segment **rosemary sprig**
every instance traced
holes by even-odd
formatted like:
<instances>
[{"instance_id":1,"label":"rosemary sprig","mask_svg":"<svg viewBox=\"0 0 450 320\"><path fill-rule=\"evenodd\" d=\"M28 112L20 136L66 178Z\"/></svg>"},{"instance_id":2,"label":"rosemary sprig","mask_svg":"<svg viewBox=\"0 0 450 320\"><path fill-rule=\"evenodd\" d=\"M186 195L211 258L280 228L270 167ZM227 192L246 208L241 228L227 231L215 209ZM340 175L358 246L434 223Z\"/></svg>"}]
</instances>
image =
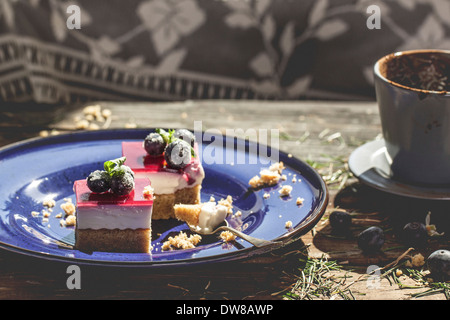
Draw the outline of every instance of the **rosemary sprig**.
<instances>
[{"instance_id":1,"label":"rosemary sprig","mask_svg":"<svg viewBox=\"0 0 450 320\"><path fill-rule=\"evenodd\" d=\"M304 268L300 270L300 275L297 276L297 280L293 285L290 291L284 295L284 299L295 300L310 300L323 298L334 299L338 297L345 300L353 300L355 299L350 289L342 290L341 286L348 277L338 277L332 274L333 271L339 271L343 268L334 261L328 261L324 256L320 259L310 258L306 260L301 260L305 264Z\"/></svg>"}]
</instances>

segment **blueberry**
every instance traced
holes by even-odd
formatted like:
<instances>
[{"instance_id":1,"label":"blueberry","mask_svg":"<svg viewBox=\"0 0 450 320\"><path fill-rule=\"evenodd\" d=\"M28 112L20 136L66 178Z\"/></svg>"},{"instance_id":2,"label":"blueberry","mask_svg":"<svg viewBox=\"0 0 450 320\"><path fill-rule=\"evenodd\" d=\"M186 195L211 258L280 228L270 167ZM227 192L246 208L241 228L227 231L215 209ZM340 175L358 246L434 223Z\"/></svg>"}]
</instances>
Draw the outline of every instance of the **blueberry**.
<instances>
[{"instance_id":1,"label":"blueberry","mask_svg":"<svg viewBox=\"0 0 450 320\"><path fill-rule=\"evenodd\" d=\"M427 244L428 238L428 233L426 227L423 223L415 222L410 222L404 226L403 231L402 229L401 239L405 245L411 246L417 248L423 247Z\"/></svg>"},{"instance_id":2,"label":"blueberry","mask_svg":"<svg viewBox=\"0 0 450 320\"><path fill-rule=\"evenodd\" d=\"M359 234L358 239L358 247L364 252L369 253L373 253L380 250L384 243L385 238L383 230L380 227L373 226L366 229Z\"/></svg>"},{"instance_id":3,"label":"blueberry","mask_svg":"<svg viewBox=\"0 0 450 320\"><path fill-rule=\"evenodd\" d=\"M190 131L186 129L178 129L174 132L173 137L176 138L183 140L188 143L193 147L194 147L195 141L195 135Z\"/></svg>"},{"instance_id":4,"label":"blueberry","mask_svg":"<svg viewBox=\"0 0 450 320\"><path fill-rule=\"evenodd\" d=\"M156 133L150 133L144 140L144 148L149 155L154 156L158 156L162 155L165 149L166 145L166 144L163 138L160 134L155 132Z\"/></svg>"},{"instance_id":5,"label":"blueberry","mask_svg":"<svg viewBox=\"0 0 450 320\"><path fill-rule=\"evenodd\" d=\"M352 225L352 218L350 214L344 211L332 211L329 217L329 221L334 233L342 234L347 233L350 229L351 223Z\"/></svg>"},{"instance_id":6,"label":"blueberry","mask_svg":"<svg viewBox=\"0 0 450 320\"><path fill-rule=\"evenodd\" d=\"M450 251L441 249L436 251L435 251L428 257L427 262L428 268L431 274L431 277L436 281L446 281L450 279Z\"/></svg>"},{"instance_id":7,"label":"blueberry","mask_svg":"<svg viewBox=\"0 0 450 320\"><path fill-rule=\"evenodd\" d=\"M175 169L182 169L188 165L191 161L191 146L183 140L176 140L168 144L165 151L165 159L169 167Z\"/></svg>"},{"instance_id":8,"label":"blueberry","mask_svg":"<svg viewBox=\"0 0 450 320\"><path fill-rule=\"evenodd\" d=\"M134 180L135 176L135 175L131 168L129 166L121 165L120 168L122 170L126 173L130 174L133 178Z\"/></svg>"},{"instance_id":9,"label":"blueberry","mask_svg":"<svg viewBox=\"0 0 450 320\"><path fill-rule=\"evenodd\" d=\"M110 188L110 179L109 174L105 171L97 170L92 172L91 172L87 178L87 185L89 189L93 192L98 193L102 193L107 192Z\"/></svg>"},{"instance_id":10,"label":"blueberry","mask_svg":"<svg viewBox=\"0 0 450 320\"><path fill-rule=\"evenodd\" d=\"M125 172L124 174L120 174L114 175L111 179L111 186L110 188L112 193L116 195L121 196L129 194L134 188L135 186L134 177L129 173Z\"/></svg>"}]
</instances>

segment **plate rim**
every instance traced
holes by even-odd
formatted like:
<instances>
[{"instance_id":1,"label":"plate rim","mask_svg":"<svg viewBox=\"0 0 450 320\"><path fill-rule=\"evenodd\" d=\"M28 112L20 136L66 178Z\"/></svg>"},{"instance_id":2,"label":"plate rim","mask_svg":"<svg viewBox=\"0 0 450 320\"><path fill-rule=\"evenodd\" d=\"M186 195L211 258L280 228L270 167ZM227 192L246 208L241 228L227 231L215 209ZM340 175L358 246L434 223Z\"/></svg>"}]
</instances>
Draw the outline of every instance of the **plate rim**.
<instances>
[{"instance_id":1,"label":"plate rim","mask_svg":"<svg viewBox=\"0 0 450 320\"><path fill-rule=\"evenodd\" d=\"M57 255L53 253L35 251L30 249L0 241L0 248L14 253L46 260L95 266L130 267L153 267L151 268L168 267L191 266L207 262L211 263L215 263L223 261L231 261L242 260L273 251L288 245L300 239L300 237L312 229L323 216L329 203L329 191L325 182L318 172L307 163L298 158L289 156L287 152L257 142L232 136L222 135L225 143L225 139L232 139L235 147L238 143L244 143L247 148L251 144L255 144L260 147L266 147L270 155L274 150L290 161L294 161L307 169L310 175L316 178L319 185L320 195L317 199L318 203L306 217L305 220L299 223L296 228L278 237L270 240L282 241L277 245L271 244L260 247L251 246L231 252L227 252L211 256L183 259L156 261L138 261L124 260L118 261L89 259L76 257ZM104 137L110 133L125 133L144 134L156 129L152 127L142 127L138 128L123 128L101 129L93 131L72 131L52 136L44 137L33 137L8 144L4 146L0 147L0 155L30 146L37 147L48 145L53 145L59 141L63 143L105 140L121 140ZM84 136L90 136L90 140L79 139Z\"/></svg>"}]
</instances>

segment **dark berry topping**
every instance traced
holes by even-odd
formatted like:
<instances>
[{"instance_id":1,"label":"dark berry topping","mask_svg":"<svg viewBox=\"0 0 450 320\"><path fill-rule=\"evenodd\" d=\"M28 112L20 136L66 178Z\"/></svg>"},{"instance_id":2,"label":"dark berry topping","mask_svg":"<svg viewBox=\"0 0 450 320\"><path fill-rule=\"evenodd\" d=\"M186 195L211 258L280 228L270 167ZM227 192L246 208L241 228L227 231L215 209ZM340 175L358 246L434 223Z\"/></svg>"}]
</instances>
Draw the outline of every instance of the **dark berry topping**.
<instances>
[{"instance_id":1,"label":"dark berry topping","mask_svg":"<svg viewBox=\"0 0 450 320\"><path fill-rule=\"evenodd\" d=\"M165 151L165 159L169 167L175 169L182 169L188 165L191 161L192 156L191 151L191 146L183 140L176 140L168 144Z\"/></svg>"},{"instance_id":2,"label":"dark berry topping","mask_svg":"<svg viewBox=\"0 0 450 320\"><path fill-rule=\"evenodd\" d=\"M151 133L145 138L144 143L144 148L149 155L154 156L160 156L163 154L167 144L166 143L163 138L159 133L153 132L155 133Z\"/></svg>"},{"instance_id":3,"label":"dark berry topping","mask_svg":"<svg viewBox=\"0 0 450 320\"><path fill-rule=\"evenodd\" d=\"M104 171L96 170L89 175L87 179L87 187L93 192L98 193L111 192L120 196L128 194L134 189L134 173L129 166L124 165L126 158L122 157L112 160L104 162Z\"/></svg>"},{"instance_id":4,"label":"dark berry topping","mask_svg":"<svg viewBox=\"0 0 450 320\"><path fill-rule=\"evenodd\" d=\"M129 173L126 173L122 175L114 175L111 179L111 192L115 194L116 195L121 196L129 194L134 188L135 184L133 176Z\"/></svg>"},{"instance_id":5,"label":"dark berry topping","mask_svg":"<svg viewBox=\"0 0 450 320\"><path fill-rule=\"evenodd\" d=\"M194 147L195 141L195 135L190 131L186 129L176 129L174 133L173 132L173 137L177 139L183 140L189 144L192 146L190 147Z\"/></svg>"},{"instance_id":6,"label":"dark berry topping","mask_svg":"<svg viewBox=\"0 0 450 320\"><path fill-rule=\"evenodd\" d=\"M93 192L98 193L102 193L107 192L110 188L110 177L108 173L105 171L97 170L95 171L90 173L88 177L87 178L87 185L89 189Z\"/></svg>"}]
</instances>

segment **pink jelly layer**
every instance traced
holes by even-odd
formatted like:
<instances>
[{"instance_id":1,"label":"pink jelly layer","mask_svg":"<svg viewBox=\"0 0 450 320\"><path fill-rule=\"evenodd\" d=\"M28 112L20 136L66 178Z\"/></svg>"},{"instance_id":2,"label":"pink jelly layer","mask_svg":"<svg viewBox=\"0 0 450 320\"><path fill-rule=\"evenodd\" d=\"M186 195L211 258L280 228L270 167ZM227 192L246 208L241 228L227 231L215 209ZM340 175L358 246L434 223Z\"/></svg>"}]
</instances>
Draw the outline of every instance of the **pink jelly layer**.
<instances>
[{"instance_id":1,"label":"pink jelly layer","mask_svg":"<svg viewBox=\"0 0 450 320\"><path fill-rule=\"evenodd\" d=\"M122 144L122 156L126 157L125 165L129 166L135 173L141 173L167 172L177 174L182 174L189 185L193 184L197 181L196 177L191 176L186 170L173 169L165 166L167 165L164 159L164 156L149 156L143 146L143 141L129 142L124 141ZM193 157L190 164L186 168L196 167L200 165L198 157ZM195 153L199 152L197 143L194 147Z\"/></svg>"},{"instance_id":2,"label":"pink jelly layer","mask_svg":"<svg viewBox=\"0 0 450 320\"><path fill-rule=\"evenodd\" d=\"M96 207L100 205L111 204L119 206L135 206L146 206L153 205L153 196L144 196L144 188L150 185L149 179L143 178L135 178L135 187L130 194L122 196L117 196L109 192L103 193L94 193L88 188L86 179L82 180L78 180L74 182L74 190L76 195L77 207L79 208Z\"/></svg>"}]
</instances>

